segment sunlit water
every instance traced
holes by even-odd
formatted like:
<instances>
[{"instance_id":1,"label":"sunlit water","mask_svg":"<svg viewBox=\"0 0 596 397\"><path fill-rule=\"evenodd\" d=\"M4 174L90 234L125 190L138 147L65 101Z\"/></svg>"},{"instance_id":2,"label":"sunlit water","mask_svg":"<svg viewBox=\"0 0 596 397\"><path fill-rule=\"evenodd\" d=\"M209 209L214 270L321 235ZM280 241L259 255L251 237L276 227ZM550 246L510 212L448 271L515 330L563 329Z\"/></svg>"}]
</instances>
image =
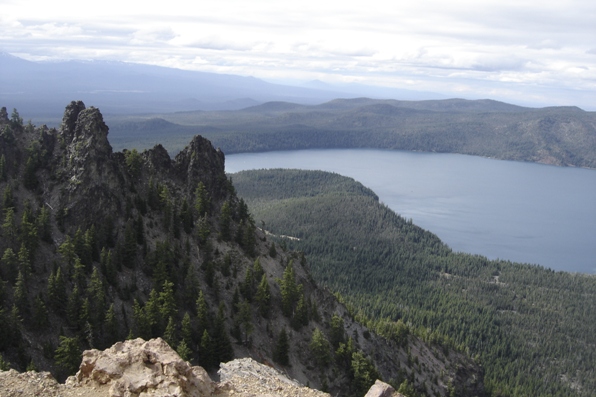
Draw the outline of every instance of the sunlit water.
<instances>
[{"instance_id":1,"label":"sunlit water","mask_svg":"<svg viewBox=\"0 0 596 397\"><path fill-rule=\"evenodd\" d=\"M406 218L412 218L414 223L436 234L454 250L514 261L538 264L558 270L596 274L596 171L489 159L465 155L358 149L308 150L226 155L226 172L232 173L249 169L276 168L292 168L331 171L353 178L370 188L394 211Z\"/></svg>"}]
</instances>

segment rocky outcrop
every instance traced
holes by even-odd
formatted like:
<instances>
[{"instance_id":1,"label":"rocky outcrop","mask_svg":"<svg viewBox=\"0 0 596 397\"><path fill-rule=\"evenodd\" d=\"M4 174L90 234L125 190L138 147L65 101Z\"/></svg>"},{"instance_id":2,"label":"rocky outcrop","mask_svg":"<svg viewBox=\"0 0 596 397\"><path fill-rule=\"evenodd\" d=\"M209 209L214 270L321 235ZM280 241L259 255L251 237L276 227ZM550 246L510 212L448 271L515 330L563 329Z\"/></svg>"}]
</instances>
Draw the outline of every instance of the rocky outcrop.
<instances>
[{"instance_id":1,"label":"rocky outcrop","mask_svg":"<svg viewBox=\"0 0 596 397\"><path fill-rule=\"evenodd\" d=\"M386 383L379 380L376 380L375 384L373 384L367 393L364 397L404 397L403 394L396 392L394 388L390 385Z\"/></svg>"},{"instance_id":2,"label":"rocky outcrop","mask_svg":"<svg viewBox=\"0 0 596 397\"><path fill-rule=\"evenodd\" d=\"M147 396L181 396L196 397L212 395L216 387L202 367L192 366L183 360L179 356L166 342L159 338L148 341L139 338L117 343L105 351L93 350L88 350L83 353L83 359L77 374L67 380L67 384L76 387L109 387L107 392L110 397L120 397L140 395Z\"/></svg>"},{"instance_id":3,"label":"rocky outcrop","mask_svg":"<svg viewBox=\"0 0 596 397\"><path fill-rule=\"evenodd\" d=\"M303 397L329 397L329 394L307 388L288 378L276 370L250 359L238 359L222 365L219 372L221 379L219 383L212 381L202 367L192 366L180 358L161 338L146 341L138 339L119 342L104 351L88 350L83 353L83 359L77 374L68 378L65 384L59 384L46 372L39 373L35 372L19 373L15 371L0 371L0 389L3 397L17 396L22 397L44 396L49 397L72 397L76 396L91 397L158 397L162 396L193 397L252 397L256 396Z\"/></svg>"}]
</instances>

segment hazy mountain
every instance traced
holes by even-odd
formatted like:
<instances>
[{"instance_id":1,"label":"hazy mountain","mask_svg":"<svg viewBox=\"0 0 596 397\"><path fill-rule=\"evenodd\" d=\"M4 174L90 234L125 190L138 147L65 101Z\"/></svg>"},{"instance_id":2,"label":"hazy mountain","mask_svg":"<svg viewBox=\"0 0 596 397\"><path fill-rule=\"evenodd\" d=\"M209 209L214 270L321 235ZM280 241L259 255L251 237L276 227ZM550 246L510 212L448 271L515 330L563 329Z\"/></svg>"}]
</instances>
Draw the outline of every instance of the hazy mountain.
<instances>
[{"instance_id":1,"label":"hazy mountain","mask_svg":"<svg viewBox=\"0 0 596 397\"><path fill-rule=\"evenodd\" d=\"M59 114L64 104L74 98L93 103L105 113L142 113L193 110L225 110L238 109L268 101L290 101L304 103L319 103L344 95L339 91L314 89L273 84L251 77L182 70L156 66L119 62L91 61L32 62L4 53L0 53L0 103L36 117Z\"/></svg>"}]
</instances>

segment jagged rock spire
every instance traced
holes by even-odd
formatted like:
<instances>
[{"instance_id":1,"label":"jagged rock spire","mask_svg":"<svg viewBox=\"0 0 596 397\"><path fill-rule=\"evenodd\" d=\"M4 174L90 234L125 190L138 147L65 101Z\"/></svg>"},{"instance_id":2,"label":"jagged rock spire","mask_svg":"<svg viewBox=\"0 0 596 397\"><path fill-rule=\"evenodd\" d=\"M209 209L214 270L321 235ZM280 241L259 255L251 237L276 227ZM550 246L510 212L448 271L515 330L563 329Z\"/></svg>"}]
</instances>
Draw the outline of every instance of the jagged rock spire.
<instances>
[{"instance_id":1,"label":"jagged rock spire","mask_svg":"<svg viewBox=\"0 0 596 397\"><path fill-rule=\"evenodd\" d=\"M78 117L80 112L86 108L84 102L80 101L72 101L67 106L64 113L60 130L65 139L67 143L71 142L75 132L76 124Z\"/></svg>"}]
</instances>

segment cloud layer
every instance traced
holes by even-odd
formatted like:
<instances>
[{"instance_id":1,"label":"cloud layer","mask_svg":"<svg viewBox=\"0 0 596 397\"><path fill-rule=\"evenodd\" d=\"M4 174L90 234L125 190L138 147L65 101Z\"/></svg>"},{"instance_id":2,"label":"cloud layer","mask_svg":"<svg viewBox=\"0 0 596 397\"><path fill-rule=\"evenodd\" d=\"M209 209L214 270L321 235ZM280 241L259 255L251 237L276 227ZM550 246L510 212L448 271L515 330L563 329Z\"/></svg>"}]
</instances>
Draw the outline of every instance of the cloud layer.
<instances>
[{"instance_id":1,"label":"cloud layer","mask_svg":"<svg viewBox=\"0 0 596 397\"><path fill-rule=\"evenodd\" d=\"M0 50L30 59L102 59L146 63L188 69L249 75L270 80L320 80L330 82L352 82L437 92L471 98L489 97L517 103L544 105L576 105L595 111L596 83L596 3L589 0L538 1L478 1L456 0L449 2L433 0L392 5L376 0L364 2L306 1L298 2L244 1L198 2L191 4L177 0L165 2L144 2L141 9L128 2L107 0L90 7L74 1L3 0L0 18Z\"/></svg>"}]
</instances>

